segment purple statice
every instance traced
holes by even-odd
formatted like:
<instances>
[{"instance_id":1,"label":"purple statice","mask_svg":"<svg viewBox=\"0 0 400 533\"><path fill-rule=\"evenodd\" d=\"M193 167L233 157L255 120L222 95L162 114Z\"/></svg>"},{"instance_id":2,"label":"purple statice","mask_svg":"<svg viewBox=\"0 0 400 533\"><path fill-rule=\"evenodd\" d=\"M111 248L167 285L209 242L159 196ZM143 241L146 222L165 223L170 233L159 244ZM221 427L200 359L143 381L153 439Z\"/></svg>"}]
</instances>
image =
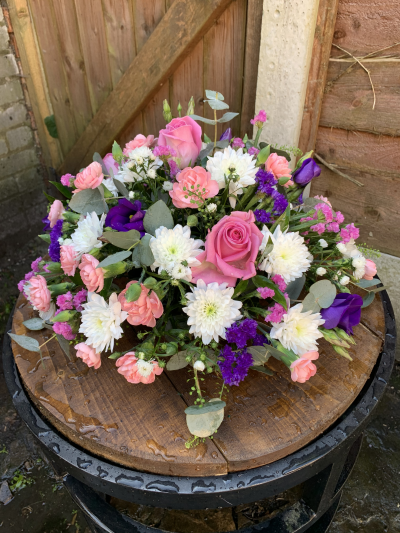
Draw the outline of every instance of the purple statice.
<instances>
[{"instance_id":1,"label":"purple statice","mask_svg":"<svg viewBox=\"0 0 400 533\"><path fill-rule=\"evenodd\" d=\"M225 384L229 386L234 385L239 385L240 382L244 380L248 373L249 368L253 363L253 357L246 350L242 350L235 352L227 345L221 350L220 355L223 359L222 361L217 361Z\"/></svg>"},{"instance_id":2,"label":"purple statice","mask_svg":"<svg viewBox=\"0 0 400 533\"><path fill-rule=\"evenodd\" d=\"M31 268L33 272L38 273L40 271L39 264L42 260L42 257L38 257L36 260L31 263Z\"/></svg>"},{"instance_id":3,"label":"purple statice","mask_svg":"<svg viewBox=\"0 0 400 533\"><path fill-rule=\"evenodd\" d=\"M71 327L68 322L55 322L53 326L53 331L57 334L61 335L67 340L74 340L76 336L72 331Z\"/></svg>"},{"instance_id":4,"label":"purple statice","mask_svg":"<svg viewBox=\"0 0 400 533\"><path fill-rule=\"evenodd\" d=\"M50 222L48 218L48 216L47 216L43 218L42 219L42 223L44 224L43 231L44 232L46 232L50 230Z\"/></svg>"},{"instance_id":5,"label":"purple statice","mask_svg":"<svg viewBox=\"0 0 400 533\"><path fill-rule=\"evenodd\" d=\"M258 184L258 191L268 195L272 195L276 191L274 187L277 183L277 181L272 173L264 170L261 167L256 174L256 181Z\"/></svg>"},{"instance_id":6,"label":"purple statice","mask_svg":"<svg viewBox=\"0 0 400 533\"><path fill-rule=\"evenodd\" d=\"M241 138L234 138L232 141L232 147L235 148L244 148L245 146L245 144Z\"/></svg>"},{"instance_id":7,"label":"purple statice","mask_svg":"<svg viewBox=\"0 0 400 533\"><path fill-rule=\"evenodd\" d=\"M83 310L82 304L86 302L87 298L87 291L86 289L82 289L74 296L73 300L73 304L76 310L80 312Z\"/></svg>"},{"instance_id":8,"label":"purple statice","mask_svg":"<svg viewBox=\"0 0 400 533\"><path fill-rule=\"evenodd\" d=\"M246 347L249 340L254 337L256 333L257 325L256 321L250 319L246 319L241 322L235 322L231 327L226 330L226 339L228 343L235 343L238 349L242 349Z\"/></svg>"},{"instance_id":9,"label":"purple statice","mask_svg":"<svg viewBox=\"0 0 400 533\"><path fill-rule=\"evenodd\" d=\"M52 229L50 235L50 240L51 242L48 251L50 257L52 261L56 262L60 262L60 245L59 240L62 235L63 220L58 220Z\"/></svg>"},{"instance_id":10,"label":"purple statice","mask_svg":"<svg viewBox=\"0 0 400 533\"><path fill-rule=\"evenodd\" d=\"M253 346L262 346L265 344L270 344L267 338L262 334L257 333L255 337L253 339Z\"/></svg>"},{"instance_id":11,"label":"purple statice","mask_svg":"<svg viewBox=\"0 0 400 533\"><path fill-rule=\"evenodd\" d=\"M265 224L267 224L271 222L271 213L268 212L262 209L259 209L254 211L254 216L255 214L256 221Z\"/></svg>"},{"instance_id":12,"label":"purple statice","mask_svg":"<svg viewBox=\"0 0 400 533\"><path fill-rule=\"evenodd\" d=\"M272 194L273 199L274 197L274 215L280 215L285 211L288 206L288 201L284 195L275 190Z\"/></svg>"},{"instance_id":13,"label":"purple statice","mask_svg":"<svg viewBox=\"0 0 400 533\"><path fill-rule=\"evenodd\" d=\"M178 154L177 154L176 150L169 146L156 146L153 151L155 157L164 158L177 157Z\"/></svg>"},{"instance_id":14,"label":"purple statice","mask_svg":"<svg viewBox=\"0 0 400 533\"><path fill-rule=\"evenodd\" d=\"M171 177L175 177L180 171L180 170L177 164L173 159L169 159L168 162L168 164L170 168L170 175Z\"/></svg>"},{"instance_id":15,"label":"purple statice","mask_svg":"<svg viewBox=\"0 0 400 533\"><path fill-rule=\"evenodd\" d=\"M248 154L253 156L257 156L260 151L260 150L255 147L250 147L248 150Z\"/></svg>"},{"instance_id":16,"label":"purple statice","mask_svg":"<svg viewBox=\"0 0 400 533\"><path fill-rule=\"evenodd\" d=\"M60 311L68 310L72 310L73 308L73 297L72 293L69 291L66 293L58 296L56 301L57 305L60 309Z\"/></svg>"}]
</instances>

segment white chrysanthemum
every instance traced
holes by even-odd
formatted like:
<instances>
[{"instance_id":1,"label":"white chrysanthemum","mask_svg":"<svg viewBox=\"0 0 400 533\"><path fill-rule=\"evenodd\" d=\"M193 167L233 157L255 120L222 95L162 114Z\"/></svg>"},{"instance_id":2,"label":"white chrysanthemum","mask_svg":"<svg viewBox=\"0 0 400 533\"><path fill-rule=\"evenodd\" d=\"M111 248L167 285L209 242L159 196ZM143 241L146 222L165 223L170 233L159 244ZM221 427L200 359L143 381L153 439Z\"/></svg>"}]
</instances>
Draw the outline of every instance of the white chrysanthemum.
<instances>
[{"instance_id":1,"label":"white chrysanthemum","mask_svg":"<svg viewBox=\"0 0 400 533\"><path fill-rule=\"evenodd\" d=\"M98 353L109 349L113 350L115 340L122 338L123 331L120 324L127 318L128 313L122 310L116 293L111 294L108 305L102 296L95 293L88 293L88 302L82 305L83 309L81 317L81 323L79 332L84 334L87 338L86 343L94 348Z\"/></svg>"},{"instance_id":2,"label":"white chrysanthemum","mask_svg":"<svg viewBox=\"0 0 400 533\"><path fill-rule=\"evenodd\" d=\"M102 235L104 223L106 216L104 213L99 220L95 212L92 212L78 222L77 228L71 236L72 244L79 255L90 252L94 248L100 248L104 244L97 239Z\"/></svg>"},{"instance_id":3,"label":"white chrysanthemum","mask_svg":"<svg viewBox=\"0 0 400 533\"><path fill-rule=\"evenodd\" d=\"M263 226L262 232L264 236L260 249L262 252L270 238L273 245L272 251L263 259L258 268L267 272L272 276L279 274L284 278L286 284L302 276L302 274L308 270L311 264L313 258L304 242L304 238L300 236L298 232L282 232L279 224L272 235L267 226Z\"/></svg>"},{"instance_id":4,"label":"white chrysanthemum","mask_svg":"<svg viewBox=\"0 0 400 533\"><path fill-rule=\"evenodd\" d=\"M109 192L113 194L114 197L118 196L119 194L118 190L114 183L114 181L112 177L109 178L105 179L104 179L102 183L107 188Z\"/></svg>"},{"instance_id":5,"label":"white chrysanthemum","mask_svg":"<svg viewBox=\"0 0 400 533\"><path fill-rule=\"evenodd\" d=\"M353 274L356 279L361 279L365 274L366 262L366 258L362 255L361 254L355 257L354 257L352 261L352 265L355 267L355 272L354 270Z\"/></svg>"},{"instance_id":6,"label":"white chrysanthemum","mask_svg":"<svg viewBox=\"0 0 400 533\"><path fill-rule=\"evenodd\" d=\"M145 179L150 178L154 179L156 176L156 170L162 165L162 161L154 156L153 152L147 146L141 146L129 152L128 156L129 160L124 163L115 177L120 181L124 183L130 183L143 181Z\"/></svg>"},{"instance_id":7,"label":"white chrysanthemum","mask_svg":"<svg viewBox=\"0 0 400 533\"><path fill-rule=\"evenodd\" d=\"M204 281L200 279L197 284L197 287L192 288L192 292L187 293L188 305L182 310L189 316L187 324L191 326L189 332L194 334L197 337L201 337L204 344L209 344L213 338L217 343L220 337L225 339L225 332L234 322L242 317L239 310L242 306L242 302L231 299L235 288L228 288L226 283L221 284L213 283L206 285Z\"/></svg>"},{"instance_id":8,"label":"white chrysanthemum","mask_svg":"<svg viewBox=\"0 0 400 533\"><path fill-rule=\"evenodd\" d=\"M284 347L291 350L296 354L300 356L306 352L318 350L317 340L323 336L318 327L324 324L324 321L319 313L312 313L312 311L302 312L303 304L300 303L288 310L287 314L283 315L282 321L278 324L273 324L270 334L271 338L279 340Z\"/></svg>"},{"instance_id":9,"label":"white chrysanthemum","mask_svg":"<svg viewBox=\"0 0 400 533\"><path fill-rule=\"evenodd\" d=\"M163 184L163 190L167 192L168 192L172 190L173 190L173 184L171 182L167 181L166 180Z\"/></svg>"},{"instance_id":10,"label":"white chrysanthemum","mask_svg":"<svg viewBox=\"0 0 400 533\"><path fill-rule=\"evenodd\" d=\"M192 277L191 267L186 267L182 264L176 264L170 273L170 274L173 279L182 279L187 281L191 281Z\"/></svg>"},{"instance_id":11,"label":"white chrysanthemum","mask_svg":"<svg viewBox=\"0 0 400 533\"><path fill-rule=\"evenodd\" d=\"M151 266L153 272L157 267L160 273L164 270L171 275L177 279L178 270L174 268L181 265L185 262L187 267L198 266L201 264L196 258L203 250L199 248L204 245L203 241L191 238L191 229L187 226L183 227L177 224L173 229L168 229L162 226L156 230L155 235L150 241L150 247L154 255L155 261ZM188 271L180 270L184 275L181 279L188 279ZM190 272L190 280L191 278L191 270Z\"/></svg>"},{"instance_id":12,"label":"white chrysanthemum","mask_svg":"<svg viewBox=\"0 0 400 533\"><path fill-rule=\"evenodd\" d=\"M213 157L208 157L207 165L207 169L211 174L212 179L218 182L219 188L225 188L227 183L226 178L232 174L237 176L229 180L229 193L235 196L243 193L243 188L255 184L255 176L258 169L256 167L256 159L252 156L248 154L243 154L243 148L235 150L229 146L222 151L217 151ZM232 209L236 204L236 198L230 197L229 199Z\"/></svg>"},{"instance_id":13,"label":"white chrysanthemum","mask_svg":"<svg viewBox=\"0 0 400 533\"><path fill-rule=\"evenodd\" d=\"M153 371L153 365L155 361L154 360L146 361L142 359L138 359L136 363L137 369L139 374L144 377L148 377Z\"/></svg>"}]
</instances>

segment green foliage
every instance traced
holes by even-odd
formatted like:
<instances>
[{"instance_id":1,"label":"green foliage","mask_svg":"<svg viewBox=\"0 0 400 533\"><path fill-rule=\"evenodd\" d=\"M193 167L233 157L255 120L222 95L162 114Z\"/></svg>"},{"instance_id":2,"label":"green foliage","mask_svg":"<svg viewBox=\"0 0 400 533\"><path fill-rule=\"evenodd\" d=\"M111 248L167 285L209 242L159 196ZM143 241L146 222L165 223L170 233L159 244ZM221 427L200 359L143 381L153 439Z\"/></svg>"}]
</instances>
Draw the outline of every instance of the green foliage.
<instances>
[{"instance_id":1,"label":"green foliage","mask_svg":"<svg viewBox=\"0 0 400 533\"><path fill-rule=\"evenodd\" d=\"M140 241L140 233L136 230L130 230L126 232L108 231L103 234L103 239L117 247L127 250L133 247L136 243Z\"/></svg>"},{"instance_id":2,"label":"green foliage","mask_svg":"<svg viewBox=\"0 0 400 533\"><path fill-rule=\"evenodd\" d=\"M138 300L140 296L142 291L141 286L139 283L132 283L128 288L125 294L125 297L128 302L133 302Z\"/></svg>"},{"instance_id":3,"label":"green foliage","mask_svg":"<svg viewBox=\"0 0 400 533\"><path fill-rule=\"evenodd\" d=\"M56 334L56 338L61 348L70 361L71 360L70 355L70 348L69 341L59 334Z\"/></svg>"},{"instance_id":4,"label":"green foliage","mask_svg":"<svg viewBox=\"0 0 400 533\"><path fill-rule=\"evenodd\" d=\"M77 313L77 311L69 310L64 310L59 313L50 320L54 323L59 322L66 322L73 318Z\"/></svg>"},{"instance_id":5,"label":"green foliage","mask_svg":"<svg viewBox=\"0 0 400 533\"><path fill-rule=\"evenodd\" d=\"M54 181L50 181L51 184L55 186L58 190L60 192L68 199L71 199L72 197L72 193L70 189L60 183Z\"/></svg>"},{"instance_id":6,"label":"green foliage","mask_svg":"<svg viewBox=\"0 0 400 533\"><path fill-rule=\"evenodd\" d=\"M224 408L226 404L218 398L216 399L212 399L208 402L204 402L201 407L193 406L188 407L185 411L187 424L190 432L194 435L200 438L204 438L212 435L222 423L224 416Z\"/></svg>"},{"instance_id":7,"label":"green foliage","mask_svg":"<svg viewBox=\"0 0 400 533\"><path fill-rule=\"evenodd\" d=\"M179 370L186 367L189 363L187 360L188 353L187 349L183 351L177 352L176 354L171 357L167 363L166 368L169 371Z\"/></svg>"},{"instance_id":8,"label":"green foliage","mask_svg":"<svg viewBox=\"0 0 400 533\"><path fill-rule=\"evenodd\" d=\"M122 160L123 156L123 152L119 144L118 144L115 140L112 146L112 154L115 161L116 161L120 164Z\"/></svg>"},{"instance_id":9,"label":"green foliage","mask_svg":"<svg viewBox=\"0 0 400 533\"><path fill-rule=\"evenodd\" d=\"M279 289L277 285L269 279L261 275L257 275L251 279L257 288L266 287L274 290L275 294L272 298L274 301L283 306L286 311L287 309L287 304L286 299L283 293Z\"/></svg>"},{"instance_id":10,"label":"green foliage","mask_svg":"<svg viewBox=\"0 0 400 533\"><path fill-rule=\"evenodd\" d=\"M309 293L303 301L303 312L310 311L315 312L319 312L321 308L327 308L331 306L336 296L336 289L335 285L328 280L322 280L313 284L309 289Z\"/></svg>"},{"instance_id":11,"label":"green foliage","mask_svg":"<svg viewBox=\"0 0 400 533\"><path fill-rule=\"evenodd\" d=\"M21 490L27 486L33 484L35 480L29 477L20 470L16 470L10 484L9 485L11 492L15 492L19 490Z\"/></svg>"},{"instance_id":12,"label":"green foliage","mask_svg":"<svg viewBox=\"0 0 400 533\"><path fill-rule=\"evenodd\" d=\"M38 341L36 339L22 335L12 334L14 333L8 333L9 336L20 346L25 349L29 351L38 352L40 352L40 349Z\"/></svg>"},{"instance_id":13,"label":"green foliage","mask_svg":"<svg viewBox=\"0 0 400 533\"><path fill-rule=\"evenodd\" d=\"M103 159L99 153L95 152L93 156L93 162L97 162L98 163L101 165L103 174L106 176L108 175L107 167L105 165Z\"/></svg>"},{"instance_id":14,"label":"green foliage","mask_svg":"<svg viewBox=\"0 0 400 533\"><path fill-rule=\"evenodd\" d=\"M145 216L143 220L143 224L146 232L152 235L155 235L155 230L162 226L163 226L169 229L173 229L175 224L170 210L167 206L163 200L159 200L148 209Z\"/></svg>"},{"instance_id":15,"label":"green foliage","mask_svg":"<svg viewBox=\"0 0 400 533\"><path fill-rule=\"evenodd\" d=\"M79 192L73 195L73 197L69 203L69 207L74 211L78 213L86 215L92 213L93 211L98 215L108 212L108 208L104 199L101 193L98 188L94 189L86 189Z\"/></svg>"},{"instance_id":16,"label":"green foliage","mask_svg":"<svg viewBox=\"0 0 400 533\"><path fill-rule=\"evenodd\" d=\"M104 268L122 261L127 258L131 255L130 251L126 250L126 251L117 252L117 253L110 255L100 262L96 268Z\"/></svg>"},{"instance_id":17,"label":"green foliage","mask_svg":"<svg viewBox=\"0 0 400 533\"><path fill-rule=\"evenodd\" d=\"M23 322L23 325L28 329L33 331L37 331L43 329L44 327L45 322L40 318L39 317L35 317L35 318L30 319Z\"/></svg>"},{"instance_id":18,"label":"green foliage","mask_svg":"<svg viewBox=\"0 0 400 533\"><path fill-rule=\"evenodd\" d=\"M50 136L57 139L59 138L58 133L57 127L54 114L44 118L44 123Z\"/></svg>"}]
</instances>

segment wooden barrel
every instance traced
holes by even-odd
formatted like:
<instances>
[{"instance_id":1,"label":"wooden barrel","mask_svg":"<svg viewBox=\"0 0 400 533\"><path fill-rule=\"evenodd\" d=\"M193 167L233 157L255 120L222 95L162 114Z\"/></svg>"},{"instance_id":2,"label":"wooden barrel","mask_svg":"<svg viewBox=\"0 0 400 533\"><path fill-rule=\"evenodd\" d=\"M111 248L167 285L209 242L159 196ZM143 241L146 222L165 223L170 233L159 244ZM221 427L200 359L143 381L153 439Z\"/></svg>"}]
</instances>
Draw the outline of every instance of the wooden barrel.
<instances>
[{"instance_id":1,"label":"wooden barrel","mask_svg":"<svg viewBox=\"0 0 400 533\"><path fill-rule=\"evenodd\" d=\"M164 475L189 476L203 476L218 475L245 470L268 464L293 453L313 440L336 421L354 401L370 375L380 352L385 332L384 313L379 294L371 306L363 310L361 324L353 329L357 344L350 349L353 362L341 357L323 339L320 343L320 357L316 362L318 372L309 382L302 384L292 382L287 367L274 359L267 363L275 373L272 377L250 370L249 375L240 385L231 387L226 399L225 419L214 438L188 450L184 444L191 436L187 428L184 410L195 398L189 395L191 384L187 370L165 372L151 385L131 385L116 370L114 362L104 357L98 370L90 369L71 351L69 360L54 338L42 347L43 364L38 353L26 351L12 341L13 354L24 385L29 395L42 414L69 440L97 456L136 470ZM36 338L41 344L51 337L51 330L28 331L22 322L37 315L21 295L16 305L12 332ZM210 398L216 396L221 384L220 378L213 374L205 376L202 388ZM135 342L134 328L130 328L130 332L119 342L118 349L122 351L129 349Z\"/></svg>"}]
</instances>

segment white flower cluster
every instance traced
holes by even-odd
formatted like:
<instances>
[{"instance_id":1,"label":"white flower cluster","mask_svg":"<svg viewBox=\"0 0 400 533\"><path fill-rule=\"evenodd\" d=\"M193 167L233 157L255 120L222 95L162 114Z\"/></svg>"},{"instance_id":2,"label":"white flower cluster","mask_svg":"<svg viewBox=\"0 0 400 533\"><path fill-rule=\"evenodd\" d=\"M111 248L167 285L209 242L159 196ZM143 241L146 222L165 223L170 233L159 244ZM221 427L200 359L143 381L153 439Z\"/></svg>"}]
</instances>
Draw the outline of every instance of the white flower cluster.
<instances>
[{"instance_id":1,"label":"white flower cluster","mask_svg":"<svg viewBox=\"0 0 400 533\"><path fill-rule=\"evenodd\" d=\"M79 257L83 254L88 253L94 248L101 248L103 244L99 239L103 233L103 228L106 217L106 213L99 218L95 212L93 212L84 216L82 215L77 225L77 229L72 234L70 239L59 239L60 244L63 245L73 246Z\"/></svg>"},{"instance_id":2,"label":"white flower cluster","mask_svg":"<svg viewBox=\"0 0 400 533\"><path fill-rule=\"evenodd\" d=\"M338 249L345 259L352 259L352 265L355 269L353 274L356 279L360 279L364 276L365 272L366 263L366 259L357 247L353 238L347 244L343 243L338 243L337 246Z\"/></svg>"},{"instance_id":3,"label":"white flower cluster","mask_svg":"<svg viewBox=\"0 0 400 533\"><path fill-rule=\"evenodd\" d=\"M155 179L157 169L162 166L162 161L154 155L151 149L145 146L141 146L128 153L128 160L124 163L115 177L115 178L124 183L130 183L139 182L148 179Z\"/></svg>"}]
</instances>

